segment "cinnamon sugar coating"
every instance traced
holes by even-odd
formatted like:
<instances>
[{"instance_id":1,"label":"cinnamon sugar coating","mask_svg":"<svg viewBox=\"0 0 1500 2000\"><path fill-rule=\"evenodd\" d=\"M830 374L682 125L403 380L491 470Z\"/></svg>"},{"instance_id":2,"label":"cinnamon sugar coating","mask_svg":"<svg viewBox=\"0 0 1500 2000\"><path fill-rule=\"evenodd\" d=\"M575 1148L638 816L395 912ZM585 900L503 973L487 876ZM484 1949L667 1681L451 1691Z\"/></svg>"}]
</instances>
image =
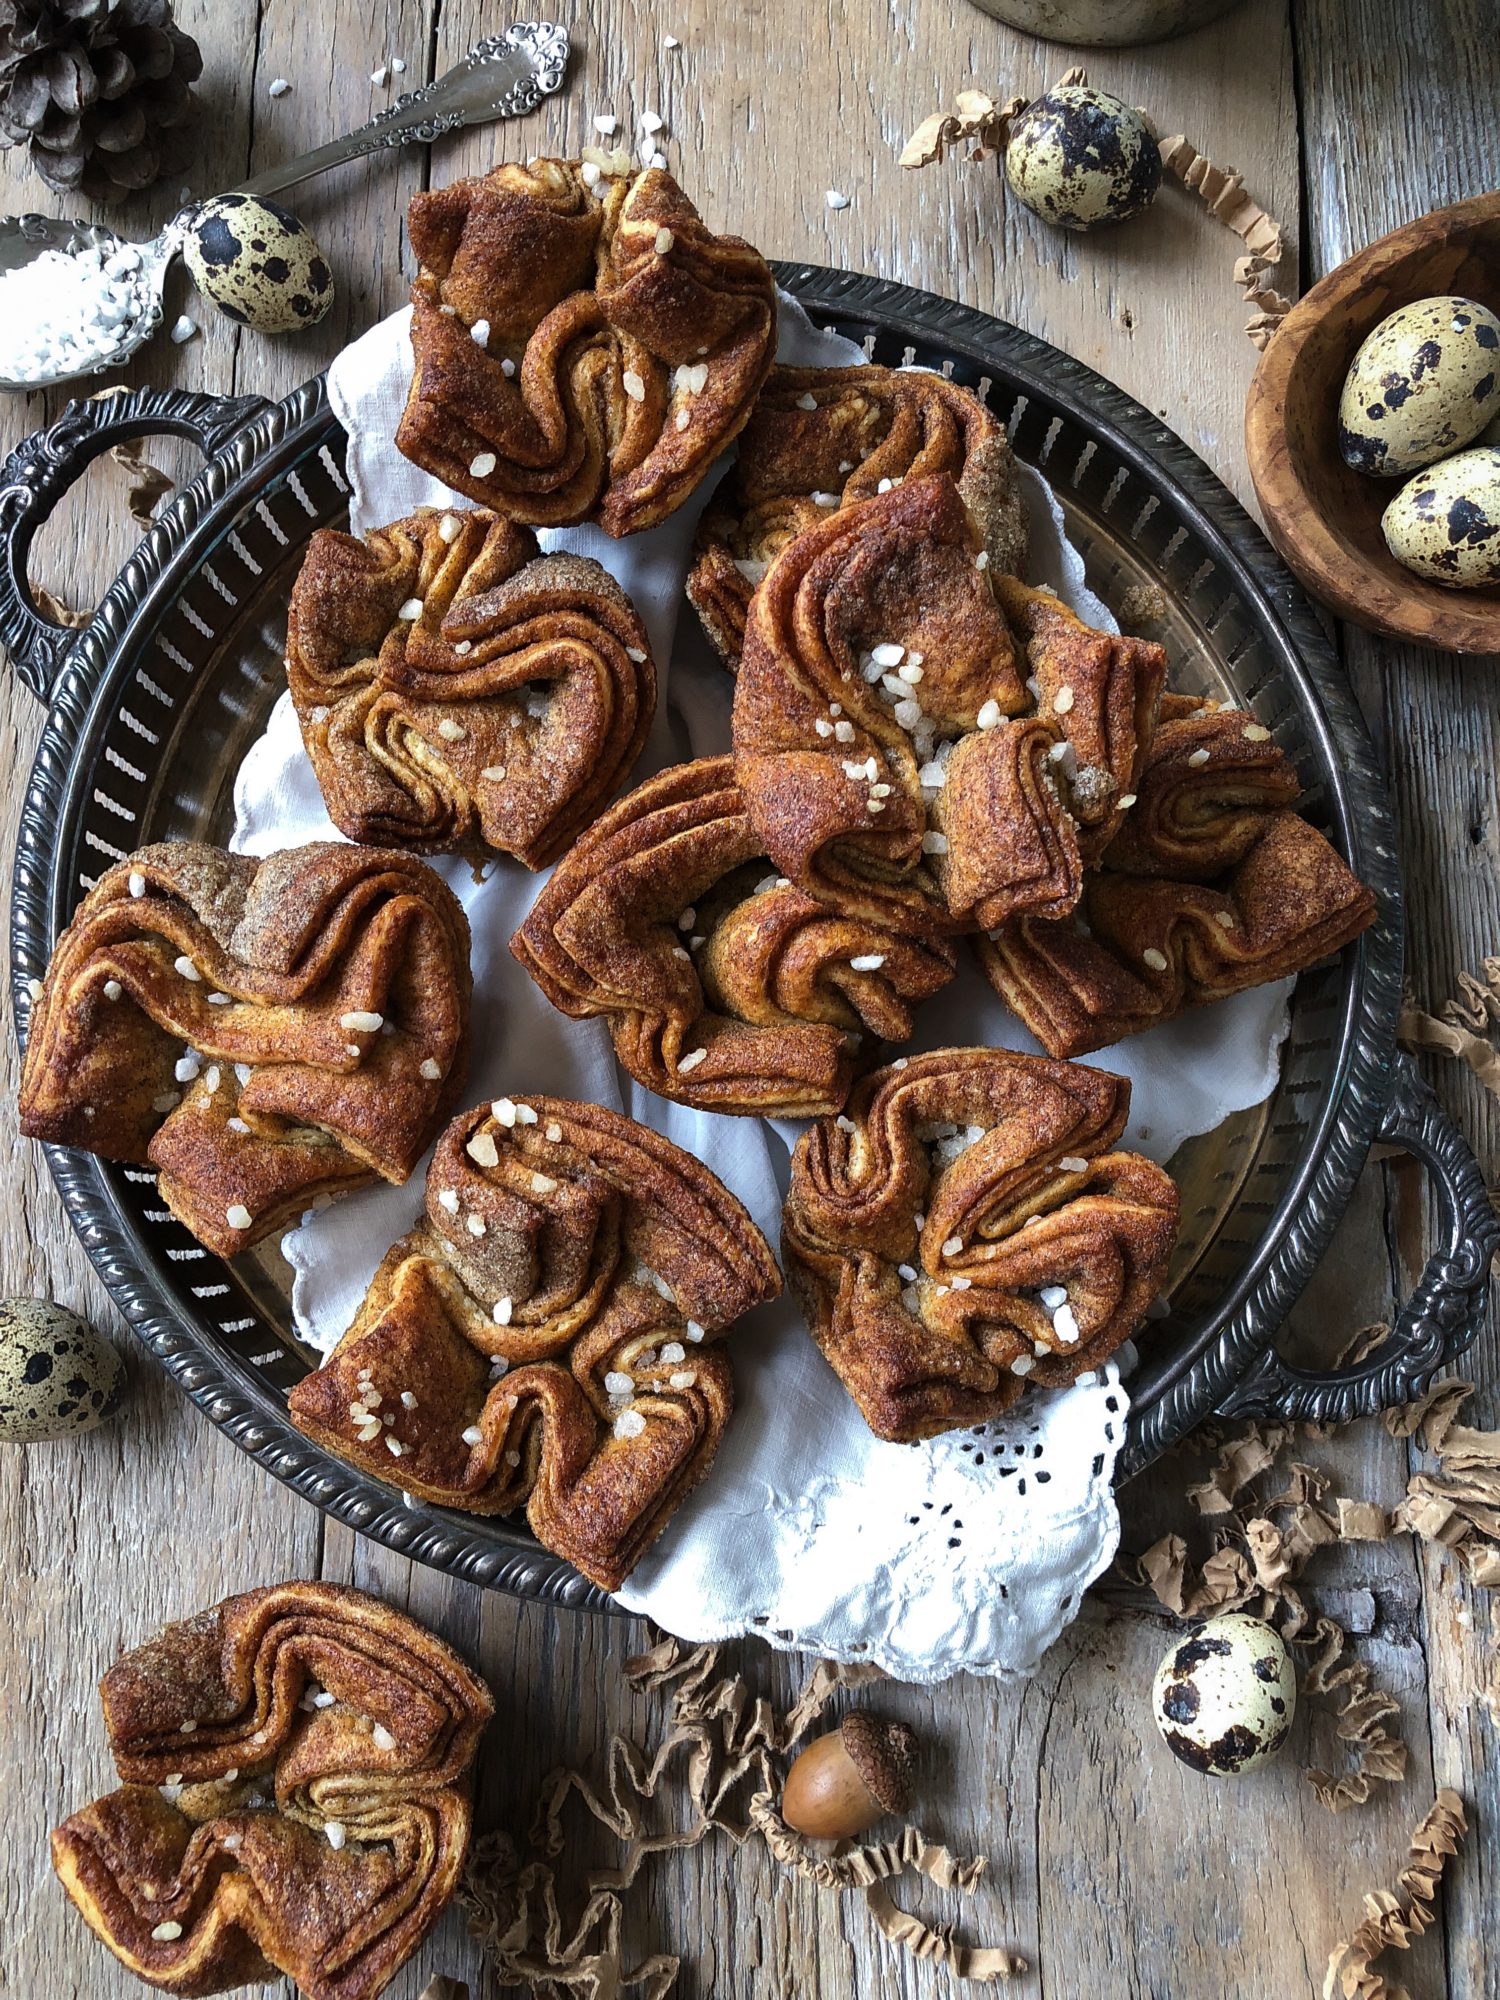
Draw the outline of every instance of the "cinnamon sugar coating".
<instances>
[{"instance_id":1,"label":"cinnamon sugar coating","mask_svg":"<svg viewBox=\"0 0 1500 2000\"><path fill-rule=\"evenodd\" d=\"M708 230L673 177L659 168L613 177L574 160L536 159L412 197L407 228L422 269L412 289L414 377L395 441L402 453L451 487L516 522L557 526L593 519L617 537L654 526L680 506L743 426L774 357L776 293L769 267L752 245Z\"/></svg>"},{"instance_id":2,"label":"cinnamon sugar coating","mask_svg":"<svg viewBox=\"0 0 1500 2000\"><path fill-rule=\"evenodd\" d=\"M992 573L959 489L945 475L909 480L882 496L843 508L784 547L754 596L734 704L735 770L758 834L781 871L819 901L926 936L993 927L1021 914L1062 916L1077 903L1084 873L1121 823L1121 800L1134 788L1154 723L1164 674L1163 651L1146 641L1090 630L1052 594Z\"/></svg>"},{"instance_id":3,"label":"cinnamon sugar coating","mask_svg":"<svg viewBox=\"0 0 1500 2000\"><path fill-rule=\"evenodd\" d=\"M732 758L720 756L673 768L642 784L585 834L559 865L512 941L512 950L554 1005L575 1018L606 1018L618 1058L631 1075L663 1096L724 1113L808 1116L839 1108L871 1043L906 1040L916 1005L946 984L956 967L951 946L901 935L858 915L842 915L788 884L765 857L734 781Z\"/></svg>"},{"instance_id":4,"label":"cinnamon sugar coating","mask_svg":"<svg viewBox=\"0 0 1500 2000\"><path fill-rule=\"evenodd\" d=\"M1176 1236L1179 1200L1170 1176L1142 1156L1114 1149L1129 1112L1129 1081L1083 1067L998 1050L947 1049L896 1063L860 1081L843 1116L815 1124L797 1144L784 1214L783 1263L814 1338L878 1437L903 1442L986 1421L1013 1405L1029 1382L1060 1385L1098 1367L1138 1330L1163 1281Z\"/></svg>"},{"instance_id":5,"label":"cinnamon sugar coating","mask_svg":"<svg viewBox=\"0 0 1500 2000\"><path fill-rule=\"evenodd\" d=\"M461 1113L440 1138L428 1176L426 1221L387 1254L354 1321L323 1368L303 1378L288 1400L293 1423L327 1450L421 1498L476 1515L524 1511L536 1538L606 1589L616 1589L710 1466L733 1407L732 1371L721 1338L739 1316L780 1292L780 1272L747 1212L702 1163L634 1121L601 1108L537 1095Z\"/></svg>"},{"instance_id":6,"label":"cinnamon sugar coating","mask_svg":"<svg viewBox=\"0 0 1500 2000\"><path fill-rule=\"evenodd\" d=\"M1302 970L1346 946L1375 919L1375 900L1323 834L1291 808L1301 792L1295 772L1268 732L1249 712L1204 705L1188 697L1167 696L1134 808L1085 888L1077 917L1054 923L1023 916L976 942L981 965L996 991L1054 1056L1082 1055L1203 1004Z\"/></svg>"},{"instance_id":7,"label":"cinnamon sugar coating","mask_svg":"<svg viewBox=\"0 0 1500 2000\"><path fill-rule=\"evenodd\" d=\"M1005 429L973 392L927 369L892 369L873 364L848 368L773 368L741 437L734 464L702 517L686 591L714 647L731 670L737 670L753 590L785 543L827 518L829 510L876 496L882 487L943 472L953 478L978 527L981 542L997 572L1024 575L1027 544L1026 514Z\"/></svg>"},{"instance_id":8,"label":"cinnamon sugar coating","mask_svg":"<svg viewBox=\"0 0 1500 2000\"><path fill-rule=\"evenodd\" d=\"M162 843L142 849L104 873L58 941L30 1019L20 1094L20 1126L25 1136L158 1168L158 1192L183 1225L218 1255L231 1256L284 1227L317 1199L376 1180L405 1181L462 1088L468 1060L469 929L457 900L429 867L407 854L321 842L256 860L199 843Z\"/></svg>"},{"instance_id":9,"label":"cinnamon sugar coating","mask_svg":"<svg viewBox=\"0 0 1500 2000\"><path fill-rule=\"evenodd\" d=\"M448 1647L416 1622L357 1590L320 1582L288 1582L232 1597L120 1657L100 1683L110 1745L123 1786L72 1815L51 1836L53 1867L90 1927L130 1973L165 1992L199 1997L286 1974L309 2000L374 2000L429 1932L457 1886L470 1835L469 1767L494 1706L488 1689Z\"/></svg>"},{"instance_id":10,"label":"cinnamon sugar coating","mask_svg":"<svg viewBox=\"0 0 1500 2000\"><path fill-rule=\"evenodd\" d=\"M291 596L286 665L294 704L330 816L350 839L435 849L504 850L534 869L557 857L618 789L642 747L654 709L657 684L647 636L624 591L598 562L573 554L538 555L533 535L490 511L424 509L358 539L328 529L314 533Z\"/></svg>"}]
</instances>

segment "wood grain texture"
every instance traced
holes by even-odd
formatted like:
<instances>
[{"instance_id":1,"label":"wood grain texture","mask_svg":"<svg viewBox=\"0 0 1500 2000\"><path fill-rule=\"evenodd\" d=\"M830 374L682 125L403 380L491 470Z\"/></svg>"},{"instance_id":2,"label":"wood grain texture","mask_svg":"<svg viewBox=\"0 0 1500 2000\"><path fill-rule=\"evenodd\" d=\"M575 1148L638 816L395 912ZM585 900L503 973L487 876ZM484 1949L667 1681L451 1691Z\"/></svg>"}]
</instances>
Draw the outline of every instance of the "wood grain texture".
<instances>
[{"instance_id":1,"label":"wood grain texture","mask_svg":"<svg viewBox=\"0 0 1500 2000\"><path fill-rule=\"evenodd\" d=\"M341 299L323 328L271 343L205 314L201 340L146 351L124 379L278 395L323 366L348 336L403 300L409 273L400 221L409 191L519 152L576 148L597 112L666 118L665 152L712 226L743 230L772 254L881 272L994 311L1072 351L1154 408L1247 500L1240 413L1255 360L1229 273L1236 245L1179 189L1120 230L1086 239L1060 236L1002 197L993 166L900 171L895 152L918 119L970 84L998 96L1039 87L1074 61L1245 176L1316 275L1397 221L1500 180L1500 136L1476 108L1494 101L1500 60L1484 0L1413 14L1398 0L1298 0L1250 0L1222 24L1177 43L1115 54L1042 47L954 0L813 0L808 7L558 0L580 50L571 87L530 122L351 167L295 197L336 267ZM1473 1700L1486 1675L1484 1602L1402 1541L1344 1552L1321 1573L1380 1680L1400 1693L1413 1770L1406 1786L1337 1821L1322 1812L1295 1768L1310 1746L1334 1758L1326 1717L1303 1716L1288 1760L1227 1789L1178 1768L1150 1727L1147 1690L1169 1623L1135 1591L1103 1588L1030 1686L879 1690L879 1704L923 1733L922 1820L951 1845L989 1853L993 1876L969 1908L929 1890L923 1913L1015 1945L1034 1966L1014 1991L1032 1996L1299 1996L1317 1991L1327 1950L1359 1919L1362 1892L1391 1879L1436 1780L1480 1801L1481 1823L1454 1872L1446 1922L1412 1956L1407 1977L1419 1995L1500 1993L1480 1947L1494 1897L1492 1726ZM138 1989L93 1944L49 1878L45 1828L108 1779L92 1683L118 1647L230 1590L279 1575L320 1573L374 1589L433 1623L484 1667L501 1706L481 1770L482 1819L520 1831L537 1782L552 1765L597 1755L612 1730L655 1735L661 1709L624 1692L619 1668L644 1635L637 1624L541 1611L452 1583L324 1522L249 1464L132 1351L134 1401L124 1419L79 1444L0 1452L0 1574L10 1612L1 1629L0 1989L36 2000L121 2000ZM1410 889L1413 982L1432 1003L1500 937L1497 681L1484 668L1349 635L1345 655L1394 772ZM297 6L292 0L182 0L180 18L203 41L209 116L195 189L205 193L369 115L376 64L400 53L414 83L499 24L483 0ZM715 1841L653 1865L628 1921L630 1949L684 1952L683 2000L787 1994L933 1996L950 1982L884 1948L860 1906L781 1879L763 1851ZM1326 1353L1351 1327L1391 1312L1419 1269L1426 1220L1420 1177L1397 1161L1372 1169L1288 1336L1293 1351ZM0 1084L16 1170L0 1213L0 1285L64 1298L124 1335L66 1222L37 1152L14 1144L14 1048L4 1037ZM134 539L117 482L103 471L85 481L39 555L39 578L77 603L97 595ZM1315 1451L1347 1491L1397 1498L1408 1452L1368 1424ZM1169 1464L1125 1496L1125 1543L1136 1550L1184 1518L1185 1467ZM7 827L38 735L35 704L0 673ZM440 1969L491 1992L453 1914L391 1991L408 2000ZM1500 1121L1463 1074L1435 1074L1494 1170ZM734 1654L756 1686L784 1700L804 1666L748 1645ZM0 161L3 205L59 209L10 157ZM7 445L61 405L57 397L16 400L5 413ZM128 220L141 234L175 204L172 188ZM1489 1349L1474 1361L1498 1413Z\"/></svg>"}]
</instances>

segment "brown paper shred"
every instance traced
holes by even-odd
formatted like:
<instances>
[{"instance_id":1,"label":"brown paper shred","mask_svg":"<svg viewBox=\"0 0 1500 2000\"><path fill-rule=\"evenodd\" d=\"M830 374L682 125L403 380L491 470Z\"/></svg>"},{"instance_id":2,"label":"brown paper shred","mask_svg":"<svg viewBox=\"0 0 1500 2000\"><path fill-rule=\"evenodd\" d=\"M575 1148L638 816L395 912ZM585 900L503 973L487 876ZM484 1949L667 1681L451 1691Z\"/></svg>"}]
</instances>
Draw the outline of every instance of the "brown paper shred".
<instances>
[{"instance_id":1,"label":"brown paper shred","mask_svg":"<svg viewBox=\"0 0 1500 2000\"><path fill-rule=\"evenodd\" d=\"M1003 151L1008 143L1010 123L1029 100L1019 95L999 104L980 91L962 91L956 98L954 112L933 114L917 127L899 155L899 164L906 168L920 168L943 160L949 147L971 144L970 161L980 162Z\"/></svg>"},{"instance_id":2,"label":"brown paper shred","mask_svg":"<svg viewBox=\"0 0 1500 2000\"><path fill-rule=\"evenodd\" d=\"M1440 1010L1442 1018L1456 1025L1480 1031L1495 1023L1500 1023L1500 956L1486 956L1477 975L1465 971L1458 975L1458 993L1449 999Z\"/></svg>"},{"instance_id":3,"label":"brown paper shred","mask_svg":"<svg viewBox=\"0 0 1500 2000\"><path fill-rule=\"evenodd\" d=\"M81 629L92 621L93 611L76 609L43 587L32 585L32 594L37 610L46 618L59 625L71 630Z\"/></svg>"},{"instance_id":4,"label":"brown paper shred","mask_svg":"<svg viewBox=\"0 0 1500 2000\"><path fill-rule=\"evenodd\" d=\"M419 2000L469 2000L469 1989L465 1983L444 1975L434 1975L422 1991Z\"/></svg>"},{"instance_id":5,"label":"brown paper shred","mask_svg":"<svg viewBox=\"0 0 1500 2000\"><path fill-rule=\"evenodd\" d=\"M1291 302L1261 281L1282 261L1285 243L1278 223L1246 193L1242 175L1217 166L1197 150L1183 134L1161 141L1163 167L1201 198L1213 216L1243 241L1247 254L1235 262L1234 279L1253 311L1245 330L1254 345L1263 350L1289 310Z\"/></svg>"},{"instance_id":6,"label":"brown paper shred","mask_svg":"<svg viewBox=\"0 0 1500 2000\"><path fill-rule=\"evenodd\" d=\"M1306 1694L1337 1700L1338 1739L1353 1746L1354 1768L1338 1776L1314 1766L1305 1773L1321 1802L1335 1814L1368 1801L1377 1783L1398 1783L1405 1777L1407 1748L1384 1727L1387 1718L1399 1714L1399 1702L1389 1692L1376 1686L1370 1669L1363 1661L1343 1659L1347 1640L1343 1629L1330 1618L1320 1618L1311 1638L1298 1642L1316 1651L1301 1683Z\"/></svg>"},{"instance_id":7,"label":"brown paper shred","mask_svg":"<svg viewBox=\"0 0 1500 2000\"><path fill-rule=\"evenodd\" d=\"M130 481L127 491L127 506L133 520L144 529L153 525L155 506L165 493L172 491L175 483L166 473L146 460L144 438L134 438L113 447L106 455L109 461L123 472ZM89 400L103 402L128 393L123 385L116 385L95 393Z\"/></svg>"},{"instance_id":8,"label":"brown paper shred","mask_svg":"<svg viewBox=\"0 0 1500 2000\"><path fill-rule=\"evenodd\" d=\"M493 1961L497 1983L504 1988L530 1984L601 2000L638 1988L646 2000L663 2000L680 1970L680 1959L663 1953L627 1969L620 1954L623 1898L652 1854L692 1847L716 1831L740 1845L753 1831L752 1820L734 1817L734 1798L779 1791L779 1759L820 1716L837 1691L882 1677L874 1666L820 1662L785 1715L750 1690L743 1678L723 1672L717 1647L690 1648L667 1637L625 1665L625 1678L639 1693L671 1693L670 1725L651 1755L621 1732L606 1745L603 1781L565 1767L544 1780L534 1811L529 1844L539 1858L523 1862L508 1835L492 1835L476 1844L461 1893L474 1932ZM564 1918L557 1860L564 1848L563 1811L576 1795L590 1817L626 1845L619 1866L591 1871L582 1884L583 1906L570 1925ZM685 1790L689 1811L685 1824L648 1832L645 1807L669 1791L675 1800Z\"/></svg>"},{"instance_id":9,"label":"brown paper shred","mask_svg":"<svg viewBox=\"0 0 1500 2000\"><path fill-rule=\"evenodd\" d=\"M830 1855L785 1824L767 1791L751 1799L751 1821L778 1862L826 1890L861 1889L882 1934L913 1956L939 1965L961 1980L988 1984L1015 1976L1028 1969L1024 1960L1004 1947L964 1946L947 1927L932 1927L895 1904L884 1884L910 1868L942 1888L971 1892L988 1865L983 1856L960 1860L908 1823L895 1841L862 1847L842 1847Z\"/></svg>"},{"instance_id":10,"label":"brown paper shred","mask_svg":"<svg viewBox=\"0 0 1500 2000\"><path fill-rule=\"evenodd\" d=\"M1490 1007L1492 988L1487 982L1483 987L1470 975L1464 975L1459 1000L1446 1002L1443 1019L1422 1010L1408 999L1398 1015L1397 1038L1402 1045L1416 1052L1441 1054L1465 1062L1488 1093L1500 1097L1500 1050L1478 1030L1488 1024L1488 1013L1475 1020L1476 1006ZM1498 962L1485 960L1486 972Z\"/></svg>"},{"instance_id":11,"label":"brown paper shred","mask_svg":"<svg viewBox=\"0 0 1500 2000\"><path fill-rule=\"evenodd\" d=\"M1290 1434L1282 1427L1268 1426L1262 1429L1251 1428L1243 1436L1227 1440L1221 1446L1215 1466L1207 1481L1187 1488L1186 1498L1202 1515L1223 1515L1231 1512L1240 1493L1273 1464Z\"/></svg>"},{"instance_id":12,"label":"brown paper shred","mask_svg":"<svg viewBox=\"0 0 1500 2000\"><path fill-rule=\"evenodd\" d=\"M1337 1500L1335 1518L1337 1537L1343 1541L1386 1541L1391 1534L1391 1522L1386 1510L1377 1503L1340 1496Z\"/></svg>"},{"instance_id":13,"label":"brown paper shred","mask_svg":"<svg viewBox=\"0 0 1500 2000\"><path fill-rule=\"evenodd\" d=\"M1407 1864L1398 1877L1395 1891L1375 1891L1364 1898L1366 1917L1352 1937L1336 1946L1330 1956L1323 1986L1323 2000L1411 2000L1405 1988L1390 1984L1373 1966L1388 1949L1405 1950L1436 1921L1436 1899L1448 1858L1455 1854L1467 1827L1463 1802L1458 1793L1446 1788L1439 1791L1433 1805L1412 1836Z\"/></svg>"},{"instance_id":14,"label":"brown paper shred","mask_svg":"<svg viewBox=\"0 0 1500 2000\"><path fill-rule=\"evenodd\" d=\"M1436 1382L1412 1405L1385 1413L1386 1428L1397 1438L1417 1438L1422 1448L1438 1457L1436 1472L1417 1471L1409 1477L1406 1496L1391 1516L1392 1525L1453 1551L1472 1583L1484 1588L1500 1588L1500 1431L1480 1429L1457 1422L1458 1414L1474 1392L1472 1383L1455 1377Z\"/></svg>"}]
</instances>

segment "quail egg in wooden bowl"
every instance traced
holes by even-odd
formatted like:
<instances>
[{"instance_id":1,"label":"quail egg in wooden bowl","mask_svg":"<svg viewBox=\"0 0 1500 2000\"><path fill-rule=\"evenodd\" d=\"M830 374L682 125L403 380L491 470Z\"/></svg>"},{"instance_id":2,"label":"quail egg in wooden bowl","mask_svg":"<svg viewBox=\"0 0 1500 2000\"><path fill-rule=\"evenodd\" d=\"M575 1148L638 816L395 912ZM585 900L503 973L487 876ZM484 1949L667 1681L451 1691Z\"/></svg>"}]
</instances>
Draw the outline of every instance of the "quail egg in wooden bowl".
<instances>
[{"instance_id":1,"label":"quail egg in wooden bowl","mask_svg":"<svg viewBox=\"0 0 1500 2000\"><path fill-rule=\"evenodd\" d=\"M1485 367L1472 368L1473 325L1453 328L1466 311L1448 310L1437 332L1452 342L1413 400L1396 410L1398 440L1384 449L1364 440L1392 415L1376 421L1346 390L1366 373L1389 374L1392 345L1399 362L1412 339L1422 348L1437 306L1473 301L1480 322L1500 313L1500 191L1432 212L1377 241L1333 270L1292 309L1266 347L1251 385L1246 410L1246 457L1271 540L1308 589L1339 616L1374 632L1458 653L1500 653L1500 583L1487 582L1473 516L1496 503L1491 432L1446 445L1454 398L1465 393L1478 411L1484 404ZM1412 452L1449 515L1458 500L1465 530L1458 563L1434 559L1433 503L1406 491ZM1434 464L1425 452L1434 439L1451 454ZM1457 490L1465 478L1481 482L1471 494ZM1477 454L1466 472L1457 455Z\"/></svg>"}]
</instances>

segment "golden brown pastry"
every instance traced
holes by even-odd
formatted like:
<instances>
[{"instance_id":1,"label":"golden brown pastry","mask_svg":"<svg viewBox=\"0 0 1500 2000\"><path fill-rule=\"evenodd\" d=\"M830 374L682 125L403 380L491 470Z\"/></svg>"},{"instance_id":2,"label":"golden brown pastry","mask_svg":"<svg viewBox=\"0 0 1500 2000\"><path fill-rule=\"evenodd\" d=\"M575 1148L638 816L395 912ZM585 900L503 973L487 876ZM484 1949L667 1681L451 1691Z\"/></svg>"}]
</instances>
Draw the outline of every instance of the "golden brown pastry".
<instances>
[{"instance_id":1,"label":"golden brown pastry","mask_svg":"<svg viewBox=\"0 0 1500 2000\"><path fill-rule=\"evenodd\" d=\"M1097 873L1090 876L1076 917L1054 922L1023 916L976 941L981 965L998 994L1055 1057L1081 1055L1174 1017L1189 1008L1295 973L1342 948L1374 921L1375 901L1323 834L1290 809L1300 790L1295 773L1262 724L1247 712L1168 695L1135 803Z\"/></svg>"},{"instance_id":2,"label":"golden brown pastry","mask_svg":"<svg viewBox=\"0 0 1500 2000\"><path fill-rule=\"evenodd\" d=\"M752 829L727 756L675 767L641 784L587 832L555 871L512 940L512 951L555 1006L576 1019L599 1015L608 1021L619 1061L633 1077L662 1095L721 1113L817 1116L843 1103L868 1038L903 1041L911 1034L914 1006L949 982L956 966L951 946L921 941L821 905L776 875Z\"/></svg>"},{"instance_id":3,"label":"golden brown pastry","mask_svg":"<svg viewBox=\"0 0 1500 2000\"><path fill-rule=\"evenodd\" d=\"M25 1136L158 1168L158 1192L175 1215L207 1248L228 1257L286 1226L317 1199L375 1181L404 1182L463 1087L468 1058L469 930L462 908L433 870L409 855L336 843L317 843L257 860L186 841L148 846L104 873L59 939L31 1013L20 1094L20 1125Z\"/></svg>"},{"instance_id":4,"label":"golden brown pastry","mask_svg":"<svg viewBox=\"0 0 1500 2000\"><path fill-rule=\"evenodd\" d=\"M814 1338L878 1437L903 1442L986 1421L1013 1405L1028 1384L1061 1385L1097 1368L1136 1332L1163 1283L1176 1235L1179 1200L1169 1175L1137 1154L1112 1150L1127 1122L1130 1082L1089 1068L999 1050L947 1049L898 1062L860 1081L843 1116L815 1124L797 1144L784 1214L783 1262Z\"/></svg>"},{"instance_id":5,"label":"golden brown pastry","mask_svg":"<svg viewBox=\"0 0 1500 2000\"><path fill-rule=\"evenodd\" d=\"M463 1112L441 1135L427 1179L426 1222L393 1247L376 1274L357 1316L323 1368L303 1378L288 1399L293 1423L333 1453L427 1501L486 1516L524 1509L536 1538L605 1589L615 1590L709 1467L733 1408L732 1374L720 1338L743 1313L780 1292L780 1275L767 1245L743 1208L701 1162L632 1120L598 1107L535 1095Z\"/></svg>"},{"instance_id":6,"label":"golden brown pastry","mask_svg":"<svg viewBox=\"0 0 1500 2000\"><path fill-rule=\"evenodd\" d=\"M735 466L716 493L700 525L687 591L710 640L731 671L737 669L752 592L783 545L842 505L872 497L905 479L946 472L957 482L996 573L1024 575L1027 546L1026 514L1005 429L974 394L939 374L921 369L896 370L873 364L848 368L773 368L739 443Z\"/></svg>"},{"instance_id":7,"label":"golden brown pastry","mask_svg":"<svg viewBox=\"0 0 1500 2000\"><path fill-rule=\"evenodd\" d=\"M532 534L493 513L423 509L360 540L329 529L314 533L292 593L286 667L299 722L330 816L350 839L432 850L498 848L537 869L556 857L619 788L642 747L654 711L656 683L647 637L624 591L597 562L571 554L538 555Z\"/></svg>"},{"instance_id":8,"label":"golden brown pastry","mask_svg":"<svg viewBox=\"0 0 1500 2000\"><path fill-rule=\"evenodd\" d=\"M1165 665L1159 646L1086 628L1055 596L993 573L957 486L942 475L915 480L833 514L786 545L754 596L733 706L736 774L764 848L792 882L840 910L929 935L993 927L1021 914L1063 915L1076 904L1084 872L1120 824L1154 725Z\"/></svg>"},{"instance_id":9,"label":"golden brown pastry","mask_svg":"<svg viewBox=\"0 0 1500 2000\"><path fill-rule=\"evenodd\" d=\"M411 1619L351 1587L297 1580L233 1596L119 1658L100 1683L106 1723L122 1787L72 1815L51 1836L53 1867L92 1930L131 1973L166 1992L199 1997L287 1975L310 2000L374 2000L431 1929L459 1881L470 1834L469 1772L480 1736L494 1709L489 1691L450 1648Z\"/></svg>"},{"instance_id":10,"label":"golden brown pastry","mask_svg":"<svg viewBox=\"0 0 1500 2000\"><path fill-rule=\"evenodd\" d=\"M624 154L578 161L538 159L412 197L407 229L421 268L413 289L414 377L395 443L408 458L452 487L516 522L558 526L594 518L617 537L656 525L681 505L745 422L775 354L776 307L773 277L759 252L738 238L712 234L674 179L660 168L633 173Z\"/></svg>"}]
</instances>

